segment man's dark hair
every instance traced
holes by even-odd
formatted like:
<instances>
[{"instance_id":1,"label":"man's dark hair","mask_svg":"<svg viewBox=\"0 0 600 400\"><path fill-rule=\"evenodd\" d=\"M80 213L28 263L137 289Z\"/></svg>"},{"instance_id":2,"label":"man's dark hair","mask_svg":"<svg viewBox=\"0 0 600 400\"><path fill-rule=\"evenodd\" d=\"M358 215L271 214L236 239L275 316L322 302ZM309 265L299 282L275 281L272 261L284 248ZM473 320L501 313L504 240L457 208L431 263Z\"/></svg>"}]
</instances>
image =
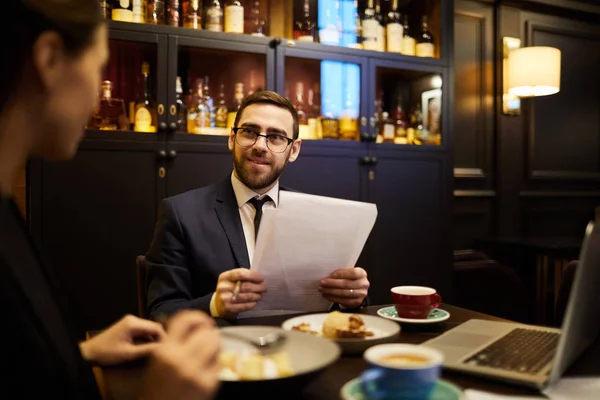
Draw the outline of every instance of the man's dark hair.
<instances>
[{"instance_id":1,"label":"man's dark hair","mask_svg":"<svg viewBox=\"0 0 600 400\"><path fill-rule=\"evenodd\" d=\"M293 118L293 139L297 139L299 135L299 131L298 114L292 103L288 99L273 91L258 91L246 97L241 104L238 110L234 124L235 127L237 127L244 109L253 104L270 104L286 110L290 112Z\"/></svg>"}]
</instances>

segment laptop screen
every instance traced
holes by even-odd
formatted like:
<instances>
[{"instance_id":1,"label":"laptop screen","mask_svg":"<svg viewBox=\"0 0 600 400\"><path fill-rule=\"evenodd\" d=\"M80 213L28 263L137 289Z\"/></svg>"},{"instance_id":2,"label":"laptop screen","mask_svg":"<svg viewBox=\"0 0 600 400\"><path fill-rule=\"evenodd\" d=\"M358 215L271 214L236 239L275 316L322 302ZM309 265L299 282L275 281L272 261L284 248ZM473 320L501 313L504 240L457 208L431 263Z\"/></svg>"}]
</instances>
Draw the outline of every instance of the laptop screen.
<instances>
[{"instance_id":1,"label":"laptop screen","mask_svg":"<svg viewBox=\"0 0 600 400\"><path fill-rule=\"evenodd\" d=\"M600 327L600 273L600 222L591 222L587 225L579 259L570 293L562 328L562 332L554 360L554 364L548 383L551 385L559 379L570 365L596 340Z\"/></svg>"}]
</instances>

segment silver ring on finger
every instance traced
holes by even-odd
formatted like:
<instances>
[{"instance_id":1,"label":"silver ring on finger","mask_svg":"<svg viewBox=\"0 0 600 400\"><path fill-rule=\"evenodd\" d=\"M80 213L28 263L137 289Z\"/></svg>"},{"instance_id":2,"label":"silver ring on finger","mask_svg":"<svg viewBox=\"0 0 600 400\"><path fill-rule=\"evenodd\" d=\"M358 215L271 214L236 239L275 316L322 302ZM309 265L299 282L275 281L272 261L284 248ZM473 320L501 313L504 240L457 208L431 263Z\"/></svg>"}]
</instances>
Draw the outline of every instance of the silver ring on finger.
<instances>
[{"instance_id":1,"label":"silver ring on finger","mask_svg":"<svg viewBox=\"0 0 600 400\"><path fill-rule=\"evenodd\" d=\"M353 296L354 290L355 289L350 289L350 295Z\"/></svg>"}]
</instances>

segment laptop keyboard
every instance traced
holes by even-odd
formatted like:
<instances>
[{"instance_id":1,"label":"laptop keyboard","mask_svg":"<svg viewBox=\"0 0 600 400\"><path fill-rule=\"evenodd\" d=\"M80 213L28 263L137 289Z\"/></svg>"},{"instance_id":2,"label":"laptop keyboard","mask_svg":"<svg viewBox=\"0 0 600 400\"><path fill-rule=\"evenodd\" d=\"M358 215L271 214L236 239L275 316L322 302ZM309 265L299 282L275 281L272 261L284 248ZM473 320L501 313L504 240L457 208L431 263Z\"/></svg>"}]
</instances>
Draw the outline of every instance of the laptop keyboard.
<instances>
[{"instance_id":1,"label":"laptop keyboard","mask_svg":"<svg viewBox=\"0 0 600 400\"><path fill-rule=\"evenodd\" d=\"M551 361L558 344L559 337L559 333L530 329L516 328L510 332L474 355L467 359L464 363L471 365L483 366L503 369L509 371L535 375L540 371Z\"/></svg>"}]
</instances>

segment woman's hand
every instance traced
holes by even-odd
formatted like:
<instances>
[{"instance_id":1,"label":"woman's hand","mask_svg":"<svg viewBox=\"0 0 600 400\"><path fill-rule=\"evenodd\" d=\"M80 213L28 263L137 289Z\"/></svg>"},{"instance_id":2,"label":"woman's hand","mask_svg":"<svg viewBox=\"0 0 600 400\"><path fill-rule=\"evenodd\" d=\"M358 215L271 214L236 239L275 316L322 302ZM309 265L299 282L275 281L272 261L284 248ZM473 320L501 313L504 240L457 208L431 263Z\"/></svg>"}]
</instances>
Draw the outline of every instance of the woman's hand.
<instances>
[{"instance_id":1,"label":"woman's hand","mask_svg":"<svg viewBox=\"0 0 600 400\"><path fill-rule=\"evenodd\" d=\"M165 338L166 334L161 324L151 321L128 315L101 333L86 341L80 343L80 350L84 359L89 362L105 366L116 365L135 360L148 355L155 349L159 342ZM141 339L150 343L135 344L134 339Z\"/></svg>"}]
</instances>

